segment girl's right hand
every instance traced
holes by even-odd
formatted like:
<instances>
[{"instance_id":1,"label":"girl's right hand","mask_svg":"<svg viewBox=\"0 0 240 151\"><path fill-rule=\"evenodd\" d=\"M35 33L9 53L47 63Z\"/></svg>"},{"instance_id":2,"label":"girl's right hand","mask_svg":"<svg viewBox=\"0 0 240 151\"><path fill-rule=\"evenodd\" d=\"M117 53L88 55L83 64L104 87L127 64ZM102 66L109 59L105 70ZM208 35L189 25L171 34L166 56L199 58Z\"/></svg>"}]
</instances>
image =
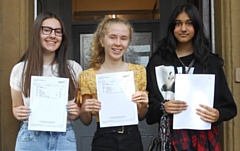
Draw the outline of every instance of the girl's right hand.
<instances>
[{"instance_id":1,"label":"girl's right hand","mask_svg":"<svg viewBox=\"0 0 240 151\"><path fill-rule=\"evenodd\" d=\"M83 103L81 107L82 112L99 112L101 108L101 102L99 100L93 99L86 99Z\"/></svg>"},{"instance_id":2,"label":"girl's right hand","mask_svg":"<svg viewBox=\"0 0 240 151\"><path fill-rule=\"evenodd\" d=\"M177 114L182 112L182 111L187 109L187 103L183 101L177 100L170 100L164 103L164 105L165 111L170 114Z\"/></svg>"},{"instance_id":3,"label":"girl's right hand","mask_svg":"<svg viewBox=\"0 0 240 151\"><path fill-rule=\"evenodd\" d=\"M31 111L29 107L25 106L22 105L22 106L15 107L13 110L13 113L16 119L20 121L22 121L27 120L30 115Z\"/></svg>"}]
</instances>

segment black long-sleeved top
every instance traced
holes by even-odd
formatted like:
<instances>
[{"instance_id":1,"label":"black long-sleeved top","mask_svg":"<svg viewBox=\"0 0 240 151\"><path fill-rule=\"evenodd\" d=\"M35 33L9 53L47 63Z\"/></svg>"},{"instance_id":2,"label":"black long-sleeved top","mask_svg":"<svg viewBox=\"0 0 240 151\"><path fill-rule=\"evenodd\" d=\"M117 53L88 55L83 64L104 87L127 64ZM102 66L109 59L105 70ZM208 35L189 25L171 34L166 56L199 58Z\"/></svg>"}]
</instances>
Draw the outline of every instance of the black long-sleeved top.
<instances>
[{"instance_id":1,"label":"black long-sleeved top","mask_svg":"<svg viewBox=\"0 0 240 151\"><path fill-rule=\"evenodd\" d=\"M226 121L232 119L237 113L237 108L231 93L228 86L222 66L223 66L222 60L217 56L211 53L209 57L208 70L207 74L215 74L215 83L214 102L214 106L219 112L219 118L217 122L213 123L213 125L219 125L222 121ZM167 60L161 56L160 52L155 52L151 58L147 66L147 90L149 93L149 107L148 112L146 116L146 122L149 124L153 124L159 122L161 115L162 117L162 112L160 109L161 103L164 99L161 93L157 84L156 74L155 67L162 65L167 66L180 67L182 66L179 60L175 54L172 59ZM199 61L196 60L193 66L194 70L193 74L203 74L203 69ZM188 66L194 57L193 53L191 55L180 58L184 64Z\"/></svg>"}]
</instances>

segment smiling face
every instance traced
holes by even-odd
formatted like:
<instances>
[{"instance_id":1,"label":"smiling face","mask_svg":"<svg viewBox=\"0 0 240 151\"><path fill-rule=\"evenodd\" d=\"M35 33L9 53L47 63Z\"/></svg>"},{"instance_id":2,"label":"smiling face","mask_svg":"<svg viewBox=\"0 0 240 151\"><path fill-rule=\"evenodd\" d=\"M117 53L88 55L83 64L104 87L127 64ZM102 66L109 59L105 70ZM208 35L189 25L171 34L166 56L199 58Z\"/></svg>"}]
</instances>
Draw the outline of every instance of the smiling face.
<instances>
[{"instance_id":1,"label":"smiling face","mask_svg":"<svg viewBox=\"0 0 240 151\"><path fill-rule=\"evenodd\" d=\"M192 22L189 16L186 12L184 12L184 11L180 13L177 17L175 21L174 35L178 41L178 43L192 43L192 38L193 38L195 34L194 25L193 27Z\"/></svg>"},{"instance_id":2,"label":"smiling face","mask_svg":"<svg viewBox=\"0 0 240 151\"><path fill-rule=\"evenodd\" d=\"M53 18L49 18L43 21L41 26L45 28L41 28L40 33L40 38L41 44L43 48L44 51L43 52L44 54L51 53L55 53L56 50L60 47L62 40L62 36L59 36L59 28L60 29L62 28L60 23L57 19ZM51 30L53 31L49 34L45 34L50 32L48 31L52 29L58 29L56 30ZM50 27L51 28L46 28L46 27ZM56 36L57 34L58 36Z\"/></svg>"},{"instance_id":3,"label":"smiling face","mask_svg":"<svg viewBox=\"0 0 240 151\"><path fill-rule=\"evenodd\" d=\"M105 51L105 59L116 60L122 60L122 58L127 49L130 42L130 31L127 25L126 25L122 23L113 23L108 25L108 28L102 40L101 38L101 44Z\"/></svg>"}]
</instances>

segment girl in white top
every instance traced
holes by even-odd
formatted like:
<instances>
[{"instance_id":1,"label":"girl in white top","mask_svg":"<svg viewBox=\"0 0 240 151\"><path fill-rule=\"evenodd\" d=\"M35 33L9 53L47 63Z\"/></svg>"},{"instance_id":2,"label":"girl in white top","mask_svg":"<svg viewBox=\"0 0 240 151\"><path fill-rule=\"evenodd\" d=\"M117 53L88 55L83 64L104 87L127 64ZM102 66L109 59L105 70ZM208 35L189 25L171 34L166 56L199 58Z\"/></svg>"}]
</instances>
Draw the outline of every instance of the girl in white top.
<instances>
[{"instance_id":1,"label":"girl in white top","mask_svg":"<svg viewBox=\"0 0 240 151\"><path fill-rule=\"evenodd\" d=\"M11 73L10 80L13 113L16 119L23 122L23 123L17 137L15 149L17 151L33 151L54 150L77 151L75 134L72 128L71 120L75 120L79 117L80 111L79 105L75 101L76 92L78 88L77 79L78 81L78 75L83 71L80 65L74 61L68 60L66 56L68 43L64 25L61 19L55 14L48 12L46 12L39 15L34 22L31 33L31 38L28 49L17 64L13 68ZM31 110L29 107L30 102L29 101L31 77L32 75L36 76L59 77L68 78L69 82L68 103L67 107L68 115L68 123L66 126L66 132L58 132L34 131L28 130L28 117L30 116Z\"/></svg>"}]
</instances>

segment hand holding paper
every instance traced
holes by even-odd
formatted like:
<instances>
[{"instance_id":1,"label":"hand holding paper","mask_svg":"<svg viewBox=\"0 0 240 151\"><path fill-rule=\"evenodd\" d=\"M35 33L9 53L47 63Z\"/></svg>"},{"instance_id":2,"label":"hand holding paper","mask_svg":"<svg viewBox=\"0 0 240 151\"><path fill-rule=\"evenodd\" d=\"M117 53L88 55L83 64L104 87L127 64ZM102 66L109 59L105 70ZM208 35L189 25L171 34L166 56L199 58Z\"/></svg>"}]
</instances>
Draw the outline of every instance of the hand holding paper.
<instances>
[{"instance_id":1,"label":"hand holding paper","mask_svg":"<svg viewBox=\"0 0 240 151\"><path fill-rule=\"evenodd\" d=\"M178 100L170 100L166 102L165 101L164 107L166 112L170 114L176 114L180 113L185 110L186 110L188 105L187 104L186 102Z\"/></svg>"},{"instance_id":2,"label":"hand holding paper","mask_svg":"<svg viewBox=\"0 0 240 151\"><path fill-rule=\"evenodd\" d=\"M202 108L197 108L197 113L201 118L202 120L207 122L212 123L216 122L219 118L219 111L217 109L213 108L210 107L202 104L200 104L200 107Z\"/></svg>"},{"instance_id":3,"label":"hand holding paper","mask_svg":"<svg viewBox=\"0 0 240 151\"><path fill-rule=\"evenodd\" d=\"M99 112L101 108L101 102L99 100L88 98L85 99L84 97L83 100L84 100L81 108L82 110L82 112Z\"/></svg>"},{"instance_id":4,"label":"hand holding paper","mask_svg":"<svg viewBox=\"0 0 240 151\"><path fill-rule=\"evenodd\" d=\"M74 120L78 118L80 113L80 110L78 106L75 102L68 102L67 108L68 110L68 114L69 116L68 117L72 120Z\"/></svg>"},{"instance_id":5,"label":"hand holding paper","mask_svg":"<svg viewBox=\"0 0 240 151\"><path fill-rule=\"evenodd\" d=\"M146 112L147 114L148 108L148 96L146 92L138 91L139 92L135 92L132 96L132 101L136 103L137 103L138 107L139 115L139 119L141 119L139 120L144 119Z\"/></svg>"},{"instance_id":6,"label":"hand holding paper","mask_svg":"<svg viewBox=\"0 0 240 151\"><path fill-rule=\"evenodd\" d=\"M146 106L147 108L148 102L148 96L146 92L143 92L139 91L135 93L132 95L132 100L137 103L138 103L142 106Z\"/></svg>"}]
</instances>

